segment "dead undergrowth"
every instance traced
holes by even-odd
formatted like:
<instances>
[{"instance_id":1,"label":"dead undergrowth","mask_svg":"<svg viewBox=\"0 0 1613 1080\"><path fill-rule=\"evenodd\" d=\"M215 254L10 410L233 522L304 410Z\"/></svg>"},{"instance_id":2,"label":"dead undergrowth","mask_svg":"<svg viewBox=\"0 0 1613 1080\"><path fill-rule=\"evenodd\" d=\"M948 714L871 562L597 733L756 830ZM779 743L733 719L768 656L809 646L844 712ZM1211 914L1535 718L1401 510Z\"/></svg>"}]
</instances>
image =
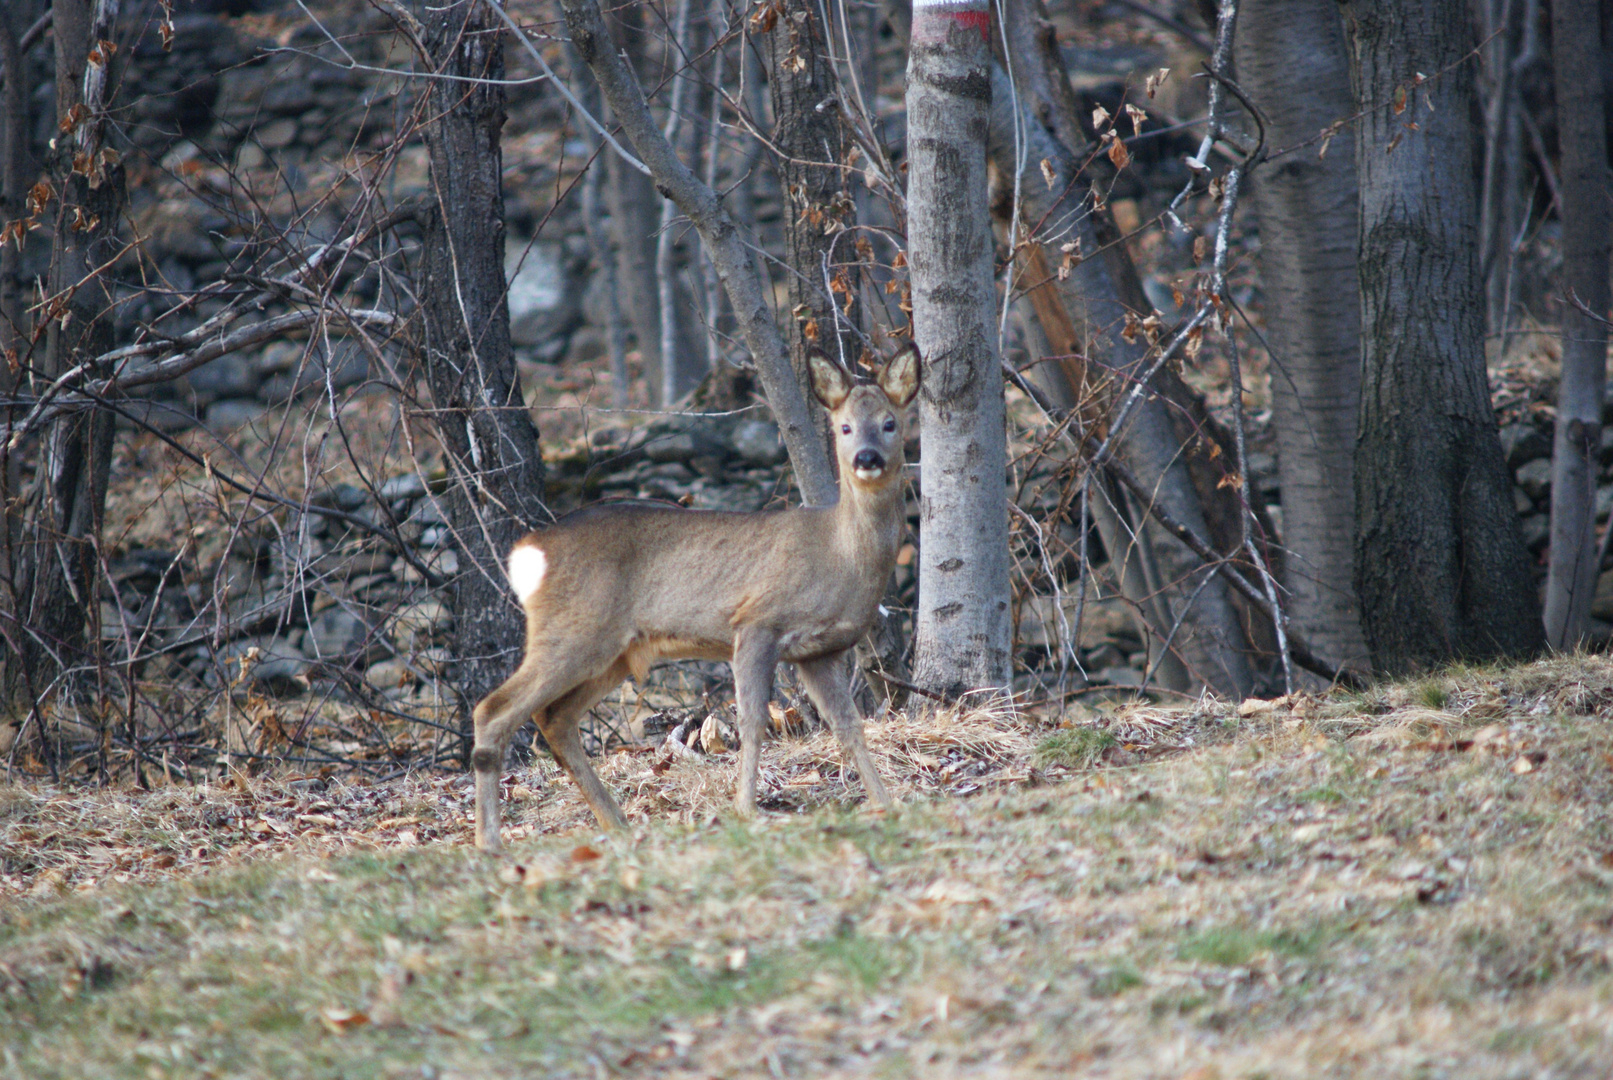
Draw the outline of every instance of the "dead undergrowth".
<instances>
[{"instance_id":1,"label":"dead undergrowth","mask_svg":"<svg viewBox=\"0 0 1613 1080\"><path fill-rule=\"evenodd\" d=\"M461 778L404 778L386 785L334 778L245 779L138 794L17 787L0 790L0 1002L7 1031L0 1074L11 1076L480 1076L649 1074L671 1076L1608 1076L1613 1057L1613 662L1580 656L1503 669L1460 670L1362 693L1171 709L1132 705L1060 728L999 706L871 723L870 744L904 808L888 818L865 811L828 735L774 743L764 755L765 819L742 826L726 813L733 757L617 752L600 763L634 825L629 837L599 838L572 787L549 767L509 778L511 856L489 861L470 848L470 791Z\"/></svg>"}]
</instances>

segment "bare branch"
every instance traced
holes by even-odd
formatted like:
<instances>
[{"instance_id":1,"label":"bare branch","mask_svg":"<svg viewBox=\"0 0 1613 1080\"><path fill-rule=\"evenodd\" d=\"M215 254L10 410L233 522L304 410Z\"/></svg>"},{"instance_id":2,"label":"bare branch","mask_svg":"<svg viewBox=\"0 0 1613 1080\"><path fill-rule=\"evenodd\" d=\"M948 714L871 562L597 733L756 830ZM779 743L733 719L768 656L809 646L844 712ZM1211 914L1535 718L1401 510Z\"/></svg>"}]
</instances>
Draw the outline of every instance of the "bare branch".
<instances>
[{"instance_id":1,"label":"bare branch","mask_svg":"<svg viewBox=\"0 0 1613 1080\"><path fill-rule=\"evenodd\" d=\"M783 337L775 320L758 269L733 220L717 195L677 156L653 120L637 80L616 49L595 0L561 0L575 49L594 73L604 99L653 176L659 193L674 201L695 226L727 292L741 333L773 410L805 501L816 506L834 502L837 488L802 389L791 366Z\"/></svg>"}]
</instances>

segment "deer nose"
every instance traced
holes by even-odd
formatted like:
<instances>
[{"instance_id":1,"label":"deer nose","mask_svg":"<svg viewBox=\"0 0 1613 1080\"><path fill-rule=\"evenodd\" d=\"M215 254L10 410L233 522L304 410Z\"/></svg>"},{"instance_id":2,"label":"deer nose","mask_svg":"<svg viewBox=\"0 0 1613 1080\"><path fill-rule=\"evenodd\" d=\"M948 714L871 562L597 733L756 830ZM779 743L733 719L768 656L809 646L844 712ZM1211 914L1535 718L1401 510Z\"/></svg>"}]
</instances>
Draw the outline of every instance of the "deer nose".
<instances>
[{"instance_id":1,"label":"deer nose","mask_svg":"<svg viewBox=\"0 0 1613 1080\"><path fill-rule=\"evenodd\" d=\"M878 472L883 470L885 466L885 460L877 451L865 448L857 452L853 459L853 467L860 472L865 470Z\"/></svg>"}]
</instances>

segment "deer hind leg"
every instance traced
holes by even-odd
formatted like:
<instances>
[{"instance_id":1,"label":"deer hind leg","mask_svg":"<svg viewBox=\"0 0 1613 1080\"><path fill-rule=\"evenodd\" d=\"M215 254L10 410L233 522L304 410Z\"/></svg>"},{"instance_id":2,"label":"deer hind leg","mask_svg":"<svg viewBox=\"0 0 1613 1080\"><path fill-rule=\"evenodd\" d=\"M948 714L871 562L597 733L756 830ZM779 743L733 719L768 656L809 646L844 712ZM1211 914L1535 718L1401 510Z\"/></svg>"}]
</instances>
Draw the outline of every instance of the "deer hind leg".
<instances>
[{"instance_id":1,"label":"deer hind leg","mask_svg":"<svg viewBox=\"0 0 1613 1080\"><path fill-rule=\"evenodd\" d=\"M862 718L858 713L849 688L848 651L796 664L802 683L815 705L831 722L838 741L857 769L870 801L887 808L893 807L893 803L879 775L865 742Z\"/></svg>"},{"instance_id":2,"label":"deer hind leg","mask_svg":"<svg viewBox=\"0 0 1613 1080\"><path fill-rule=\"evenodd\" d=\"M513 675L481 701L474 710L475 740L472 762L475 773L477 845L495 855L501 849L498 781L511 735L530 716L543 725L545 709L588 680L588 663L579 660L557 662L553 655L530 651Z\"/></svg>"},{"instance_id":3,"label":"deer hind leg","mask_svg":"<svg viewBox=\"0 0 1613 1080\"><path fill-rule=\"evenodd\" d=\"M599 823L604 829L625 829L627 822L621 810L590 764L579 737L579 723L582 716L607 693L628 677L629 668L625 658L619 658L601 675L578 686L553 703L538 721L540 729L559 763L573 779Z\"/></svg>"},{"instance_id":4,"label":"deer hind leg","mask_svg":"<svg viewBox=\"0 0 1613 1080\"><path fill-rule=\"evenodd\" d=\"M731 664L735 681L741 740L740 770L735 792L735 810L743 817L754 816L760 751L778 657L778 637L770 631L750 628L737 634Z\"/></svg>"}]
</instances>

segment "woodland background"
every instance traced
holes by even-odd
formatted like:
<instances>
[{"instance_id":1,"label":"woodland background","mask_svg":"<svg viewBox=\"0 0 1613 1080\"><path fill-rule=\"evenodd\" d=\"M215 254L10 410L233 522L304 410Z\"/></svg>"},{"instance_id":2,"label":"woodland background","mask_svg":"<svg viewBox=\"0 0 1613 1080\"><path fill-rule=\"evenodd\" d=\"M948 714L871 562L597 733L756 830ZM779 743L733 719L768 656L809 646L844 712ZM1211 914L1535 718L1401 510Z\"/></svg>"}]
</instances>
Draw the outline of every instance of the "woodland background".
<instances>
[{"instance_id":1,"label":"woodland background","mask_svg":"<svg viewBox=\"0 0 1613 1080\"><path fill-rule=\"evenodd\" d=\"M187 778L226 766L356 767L381 776L461 758L469 707L512 667L520 621L497 564L514 537L590 500L623 494L733 510L824 500L833 484L799 384L804 348L814 341L855 367L913 332L904 90L911 13L900 4L627 4L604 14L645 95L662 146L688 166L674 181L635 170L610 88L602 94L556 3L495 7L71 1L9 3L5 15L3 498L0 609L8 766L31 774ZM930 401L949 386L974 388L954 427L925 426L919 471L971 437L1004 445L1004 515L913 508L913 527L878 631L859 651L863 705L1006 690L1048 723L1136 692L1187 701L1206 689L1234 700L1561 646L1601 648L1613 637L1613 577L1603 583L1613 448L1601 435L1607 273L1604 13L1596 3L1018 3L995 9L985 65L993 294L982 299L996 339L963 349L931 342ZM726 745L725 669L687 663L613 696L594 714L595 747ZM961 557L982 613L1006 599L1006 617L948 639L926 613L926 568ZM782 728L814 721L786 681L775 713Z\"/></svg>"}]
</instances>

